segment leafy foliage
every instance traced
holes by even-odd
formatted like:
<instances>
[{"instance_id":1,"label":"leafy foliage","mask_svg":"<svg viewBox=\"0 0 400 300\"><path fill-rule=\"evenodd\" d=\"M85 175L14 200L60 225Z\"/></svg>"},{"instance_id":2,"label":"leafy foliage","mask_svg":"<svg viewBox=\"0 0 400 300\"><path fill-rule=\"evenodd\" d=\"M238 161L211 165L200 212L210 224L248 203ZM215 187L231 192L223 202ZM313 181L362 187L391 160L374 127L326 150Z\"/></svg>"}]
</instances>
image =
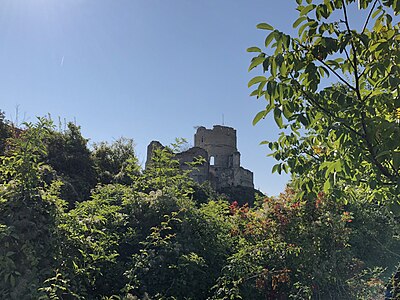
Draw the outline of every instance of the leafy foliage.
<instances>
[{"instance_id":1,"label":"leafy foliage","mask_svg":"<svg viewBox=\"0 0 400 300\"><path fill-rule=\"evenodd\" d=\"M212 214L209 205L199 209L187 196L191 190L184 191L170 185L166 189L149 191L150 183L172 179L171 184L175 184L182 188L181 182L183 178L178 169L170 169L170 162L159 156L168 153L161 151L154 159L153 168L162 168L159 162L164 161L167 173L157 173L156 178L151 177L152 171L141 175L135 175L135 183L131 185L111 184L99 187L93 192L91 200L78 204L76 208L68 212L60 227L63 238L63 253L64 261L59 271L69 284L68 289L90 299L107 295L120 294L142 296L148 295L156 298L189 296L193 299L205 299L224 261L228 247L228 240L221 233L221 225L215 219L216 213ZM140 187L146 187L146 192L140 191ZM187 184L192 182L186 177Z\"/></svg>"},{"instance_id":2,"label":"leafy foliage","mask_svg":"<svg viewBox=\"0 0 400 300\"><path fill-rule=\"evenodd\" d=\"M4 112L0 111L0 155L4 155L4 154L6 147L6 143L7 139L11 137L11 127L10 125L5 118L5 116Z\"/></svg>"},{"instance_id":3,"label":"leafy foliage","mask_svg":"<svg viewBox=\"0 0 400 300\"><path fill-rule=\"evenodd\" d=\"M400 203L400 138L399 52L400 26L393 21L394 15L399 15L400 9L399 1L358 0L358 9L367 11L364 25L358 31L350 26L349 7L355 4L355 0L334 0L316 4L311 0L297 0L299 17L292 25L299 30L297 36L293 37L282 32L265 23L259 24L258 28L269 31L265 41L265 46L270 54L265 54L259 47L251 47L247 51L259 53L251 62L249 71L259 66L267 76L257 76L249 81L249 86L257 86L251 95L265 98L267 102L266 109L258 113L253 120L253 125L271 113L282 133L276 142L264 142L273 151L271 155L281 162L274 166L273 171L289 171L297 176L298 198L316 199L320 190L333 195L336 200L347 201L349 195L355 196L360 191L373 203L385 202L398 219ZM331 77L336 78L336 84L323 78Z\"/></svg>"},{"instance_id":4,"label":"leafy foliage","mask_svg":"<svg viewBox=\"0 0 400 300\"><path fill-rule=\"evenodd\" d=\"M96 187L92 189L88 200L75 203L75 207L67 209L61 189L63 182L55 180L66 175L59 170L68 170L60 165L57 172L43 162L66 155L73 162L75 150L81 149L86 154L85 141L76 131L72 140L63 136L71 133L55 133L51 121L40 118L37 124L29 124L7 142L6 155L1 157L0 220L0 294L7 299L244 299L276 299L280 297L327 299L337 297L353 299L375 298L383 292L382 270L394 263L399 244L392 236L399 231L398 224L390 210L383 210L383 206L363 200L366 195L354 190L360 201L346 205L334 200L335 195L320 193L314 201L296 199L297 190L290 188L278 198L258 199L256 208L229 202L217 198L198 201L196 187L187 170L181 170L172 149L166 148L155 151L152 164L144 171L140 171L130 142L110 146L104 143L83 159L96 167L97 174L110 173L113 183L101 182L101 175ZM53 147L53 156L49 156L48 148Z\"/></svg>"},{"instance_id":5,"label":"leafy foliage","mask_svg":"<svg viewBox=\"0 0 400 300\"><path fill-rule=\"evenodd\" d=\"M258 86L251 94L257 98L264 97L267 102L266 109L258 113L254 119L254 124L269 114L273 115L278 127L284 130L277 142L265 142L273 152L272 156L281 162L274 167L274 171L290 171L295 174L308 174L300 177L299 186L313 198L322 189L326 192L336 192L339 200L346 188L339 184L342 180L348 184L357 185L370 191L369 198L389 202L398 202L400 171L400 131L398 114L400 110L399 85L399 63L398 46L400 34L399 24L393 24L393 14L397 14L400 8L396 1L358 1L360 8L369 10L364 26L358 31L350 27L348 7L357 1L351 0L337 0L315 4L311 1L298 1L299 18L294 22L293 27L298 29L298 36L292 37L266 24L259 24L258 28L269 31L264 43L270 55L262 52L260 48L252 47L248 51L260 53L252 61L249 70L261 66L266 76L257 76L250 80L249 86ZM335 77L339 84L332 84L328 77Z\"/></svg>"},{"instance_id":6,"label":"leafy foliage","mask_svg":"<svg viewBox=\"0 0 400 300\"><path fill-rule=\"evenodd\" d=\"M230 206L233 224L231 231L231 237L237 240L235 252L229 257L215 288L215 299L288 299L371 299L376 299L383 291L383 282L380 278L382 271L378 266L387 266L397 259L395 252L388 256L383 252L397 250L400 244L390 245L393 237L374 244L375 249L370 253L366 253L370 248L364 248L360 242L370 235L377 235L382 216L375 216L368 220L368 224L359 224L366 219L355 217L356 213L378 210L368 203L359 212L359 207L345 207L328 199L322 192L314 203L296 200L296 192L289 187L279 198L266 198L259 208L250 209L246 206L241 207L234 203ZM367 262L372 256L377 254L392 258L389 263L380 265L381 261ZM385 230L390 229L395 232L398 228L385 225ZM384 223L389 224L387 218ZM360 253L361 249L367 251Z\"/></svg>"},{"instance_id":7,"label":"leafy foliage","mask_svg":"<svg viewBox=\"0 0 400 300\"><path fill-rule=\"evenodd\" d=\"M55 191L60 187L56 181L50 186L46 185L42 179L44 172L49 168L40 161L40 157L46 154L46 148L42 142L48 138L51 123L45 119L39 119L38 124L27 124L18 137L9 141L6 156L1 156L0 177L2 182L0 193L0 242L2 246L0 250L0 293L4 299L29 299L39 297L38 289L43 281L55 265L54 254L58 252L55 234L57 230L57 217L62 203L53 196Z\"/></svg>"},{"instance_id":8,"label":"leafy foliage","mask_svg":"<svg viewBox=\"0 0 400 300\"><path fill-rule=\"evenodd\" d=\"M133 139L120 138L110 145L108 143L104 142L94 145L94 149L92 153L92 157L94 161L98 179L96 181L103 184L116 183L120 183L129 184L133 182L129 175L134 175L139 173L139 168L132 170L128 167L138 165L136 156L135 155Z\"/></svg>"},{"instance_id":9,"label":"leafy foliage","mask_svg":"<svg viewBox=\"0 0 400 300\"><path fill-rule=\"evenodd\" d=\"M88 140L82 137L79 127L72 123L68 123L68 129L63 132L52 131L47 141L47 148L46 163L50 165L56 173L59 179L63 182L63 186L61 190L61 197L69 202L71 208L75 202L81 202L90 198L90 191L96 184L96 175L94 165L90 151L87 146Z\"/></svg>"}]
</instances>

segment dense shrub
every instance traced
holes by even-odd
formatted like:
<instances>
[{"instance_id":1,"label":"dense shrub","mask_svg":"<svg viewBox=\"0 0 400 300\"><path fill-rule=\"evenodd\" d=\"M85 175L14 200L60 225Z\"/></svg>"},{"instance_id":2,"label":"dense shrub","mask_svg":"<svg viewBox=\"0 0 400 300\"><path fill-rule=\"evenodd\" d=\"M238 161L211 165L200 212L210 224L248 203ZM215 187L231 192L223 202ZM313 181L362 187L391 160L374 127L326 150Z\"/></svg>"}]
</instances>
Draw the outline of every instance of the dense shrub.
<instances>
[{"instance_id":1,"label":"dense shrub","mask_svg":"<svg viewBox=\"0 0 400 300\"><path fill-rule=\"evenodd\" d=\"M384 293L384 281L389 279L398 256L399 242L395 237L399 231L399 224L391 210L380 204L363 200L365 191L357 190L346 200L320 192L315 198L290 187L278 197L258 197L253 207L219 199L215 192L194 183L188 172L180 170L172 152L167 148L155 151L152 165L141 172L131 146L118 145L128 151L123 155L112 146L103 145L97 156L87 150L84 141L78 138L88 166L94 165L98 183L90 192L90 197L67 208L63 196L62 184L69 168L53 163L55 170L45 163L64 156L74 159L71 151L61 147L50 155L48 151L54 145L54 130L50 121L41 118L37 124L29 124L15 136L7 141L7 150L1 158L0 221L0 296L7 299L290 299L379 299ZM395 295L398 278L392 277L389 290ZM108 155L116 155L116 165L108 164Z\"/></svg>"}]
</instances>

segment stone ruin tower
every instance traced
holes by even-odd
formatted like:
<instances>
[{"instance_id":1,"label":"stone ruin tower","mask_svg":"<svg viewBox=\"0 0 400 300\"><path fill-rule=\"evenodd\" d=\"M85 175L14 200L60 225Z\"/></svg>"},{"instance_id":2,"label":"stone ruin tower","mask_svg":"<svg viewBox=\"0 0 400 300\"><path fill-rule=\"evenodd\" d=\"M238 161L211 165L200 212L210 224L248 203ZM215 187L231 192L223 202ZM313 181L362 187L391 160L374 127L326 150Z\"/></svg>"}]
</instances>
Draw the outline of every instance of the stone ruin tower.
<instances>
[{"instance_id":1,"label":"stone ruin tower","mask_svg":"<svg viewBox=\"0 0 400 300\"><path fill-rule=\"evenodd\" d=\"M191 168L185 163L191 162L197 157L201 156L205 159L205 163L193 170L190 176L198 183L209 181L217 191L223 190L229 188L240 187L254 189L253 176L252 172L240 166L240 153L237 148L237 143L236 130L230 127L218 125L214 125L212 129L207 129L202 126L198 128L194 136L194 146L186 151L176 154L176 159L179 160L181 169L186 169ZM152 151L156 148L164 147L157 141L152 141L149 145L147 151L147 155L146 168L151 162Z\"/></svg>"},{"instance_id":2,"label":"stone ruin tower","mask_svg":"<svg viewBox=\"0 0 400 300\"><path fill-rule=\"evenodd\" d=\"M209 173L209 180L214 184L217 189L227 187L238 186L254 188L253 179L253 173L250 171L240 166L240 153L237 148L237 141L236 130L231 127L216 125L211 129L207 129L204 127L199 127L194 137L195 147L196 147L206 150L208 155Z\"/></svg>"}]
</instances>

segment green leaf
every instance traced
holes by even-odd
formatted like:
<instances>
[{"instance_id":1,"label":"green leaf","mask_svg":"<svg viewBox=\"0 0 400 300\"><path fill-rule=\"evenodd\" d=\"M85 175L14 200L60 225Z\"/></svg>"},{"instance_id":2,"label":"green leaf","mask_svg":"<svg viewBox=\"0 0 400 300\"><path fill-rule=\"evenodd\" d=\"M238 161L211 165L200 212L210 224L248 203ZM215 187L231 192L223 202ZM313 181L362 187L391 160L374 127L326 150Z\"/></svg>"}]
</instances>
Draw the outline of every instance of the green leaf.
<instances>
[{"instance_id":1,"label":"green leaf","mask_svg":"<svg viewBox=\"0 0 400 300\"><path fill-rule=\"evenodd\" d=\"M72 261L74 269L77 270L79 269L78 265L76 264L74 260Z\"/></svg>"},{"instance_id":2,"label":"green leaf","mask_svg":"<svg viewBox=\"0 0 400 300\"><path fill-rule=\"evenodd\" d=\"M267 116L267 111L265 110L258 112L256 116L254 118L252 123L254 127L261 119L265 118L266 114Z\"/></svg>"},{"instance_id":3,"label":"green leaf","mask_svg":"<svg viewBox=\"0 0 400 300\"><path fill-rule=\"evenodd\" d=\"M382 10L382 8L380 7L374 11L371 16L373 18L375 18Z\"/></svg>"},{"instance_id":4,"label":"green leaf","mask_svg":"<svg viewBox=\"0 0 400 300\"><path fill-rule=\"evenodd\" d=\"M252 70L254 68L259 65L263 63L265 59L265 57L261 56L253 58L251 63L248 69L248 71Z\"/></svg>"},{"instance_id":5,"label":"green leaf","mask_svg":"<svg viewBox=\"0 0 400 300\"><path fill-rule=\"evenodd\" d=\"M266 23L261 23L256 26L258 29L267 30L274 30L274 28L270 25Z\"/></svg>"},{"instance_id":6,"label":"green leaf","mask_svg":"<svg viewBox=\"0 0 400 300\"><path fill-rule=\"evenodd\" d=\"M398 15L400 12L400 0L395 0L393 6L395 13L395 15Z\"/></svg>"},{"instance_id":7,"label":"green leaf","mask_svg":"<svg viewBox=\"0 0 400 300\"><path fill-rule=\"evenodd\" d=\"M306 28L311 24L312 24L312 22L308 22L304 24L299 28L298 32L299 36L301 36Z\"/></svg>"},{"instance_id":8,"label":"green leaf","mask_svg":"<svg viewBox=\"0 0 400 300\"><path fill-rule=\"evenodd\" d=\"M248 82L248 87L252 87L251 86L258 83L267 81L266 77L264 76L257 76L253 78Z\"/></svg>"},{"instance_id":9,"label":"green leaf","mask_svg":"<svg viewBox=\"0 0 400 300\"><path fill-rule=\"evenodd\" d=\"M248 49L247 47L247 52L261 52L261 49L257 47L249 47Z\"/></svg>"},{"instance_id":10,"label":"green leaf","mask_svg":"<svg viewBox=\"0 0 400 300\"><path fill-rule=\"evenodd\" d=\"M283 168L284 172L288 174L290 170L289 166L287 164L283 164Z\"/></svg>"},{"instance_id":11,"label":"green leaf","mask_svg":"<svg viewBox=\"0 0 400 300\"><path fill-rule=\"evenodd\" d=\"M330 188L331 188L331 184L329 178L325 181L323 188L323 190L325 193L329 192Z\"/></svg>"},{"instance_id":12,"label":"green leaf","mask_svg":"<svg viewBox=\"0 0 400 300\"><path fill-rule=\"evenodd\" d=\"M264 88L267 82L263 81L265 82L261 82L258 86L256 90L257 92L257 98L261 97L261 95L265 94Z\"/></svg>"},{"instance_id":13,"label":"green leaf","mask_svg":"<svg viewBox=\"0 0 400 300\"><path fill-rule=\"evenodd\" d=\"M282 76L286 77L287 75L287 67L285 63L283 63L280 67L280 72Z\"/></svg>"},{"instance_id":14,"label":"green leaf","mask_svg":"<svg viewBox=\"0 0 400 300\"><path fill-rule=\"evenodd\" d=\"M258 89L253 90L250 94L250 96L258 96L259 92Z\"/></svg>"},{"instance_id":15,"label":"green leaf","mask_svg":"<svg viewBox=\"0 0 400 300\"><path fill-rule=\"evenodd\" d=\"M399 170L400 162L400 153L399 151L395 151L394 153L393 151L393 165L396 170Z\"/></svg>"},{"instance_id":16,"label":"green leaf","mask_svg":"<svg viewBox=\"0 0 400 300\"><path fill-rule=\"evenodd\" d=\"M266 37L265 42L265 47L268 47L269 45L275 37L276 33L274 30L273 32L272 32Z\"/></svg>"},{"instance_id":17,"label":"green leaf","mask_svg":"<svg viewBox=\"0 0 400 300\"><path fill-rule=\"evenodd\" d=\"M289 119L293 114L293 113L287 105L283 105L283 113L286 119Z\"/></svg>"},{"instance_id":18,"label":"green leaf","mask_svg":"<svg viewBox=\"0 0 400 300\"><path fill-rule=\"evenodd\" d=\"M276 77L277 73L277 66L276 61L274 57L272 57L271 62L271 68L270 66L271 75L274 77Z\"/></svg>"},{"instance_id":19,"label":"green leaf","mask_svg":"<svg viewBox=\"0 0 400 300\"><path fill-rule=\"evenodd\" d=\"M11 274L9 278L11 286L11 287L15 287L15 277Z\"/></svg>"},{"instance_id":20,"label":"green leaf","mask_svg":"<svg viewBox=\"0 0 400 300\"><path fill-rule=\"evenodd\" d=\"M275 107L274 112L274 117L275 121L279 128L283 128L282 112L281 111L278 107Z\"/></svg>"},{"instance_id":21,"label":"green leaf","mask_svg":"<svg viewBox=\"0 0 400 300\"><path fill-rule=\"evenodd\" d=\"M306 127L307 126L309 125L309 121L308 120L303 114L299 114L298 117L298 119L302 125Z\"/></svg>"},{"instance_id":22,"label":"green leaf","mask_svg":"<svg viewBox=\"0 0 400 300\"><path fill-rule=\"evenodd\" d=\"M390 154L392 152L388 150L384 151L383 151L377 154L376 157L377 158L379 158Z\"/></svg>"},{"instance_id":23,"label":"green leaf","mask_svg":"<svg viewBox=\"0 0 400 300\"><path fill-rule=\"evenodd\" d=\"M315 4L311 4L306 6L300 11L300 16L306 15L308 13L316 7L316 5Z\"/></svg>"},{"instance_id":24,"label":"green leaf","mask_svg":"<svg viewBox=\"0 0 400 300\"><path fill-rule=\"evenodd\" d=\"M293 23L293 28L295 28L301 23L306 20L307 20L307 17L305 16L303 16L299 18Z\"/></svg>"},{"instance_id":25,"label":"green leaf","mask_svg":"<svg viewBox=\"0 0 400 300\"><path fill-rule=\"evenodd\" d=\"M389 206L389 207L393 214L394 213L396 215L400 215L400 205L399 203L394 201L395 202L390 203Z\"/></svg>"}]
</instances>

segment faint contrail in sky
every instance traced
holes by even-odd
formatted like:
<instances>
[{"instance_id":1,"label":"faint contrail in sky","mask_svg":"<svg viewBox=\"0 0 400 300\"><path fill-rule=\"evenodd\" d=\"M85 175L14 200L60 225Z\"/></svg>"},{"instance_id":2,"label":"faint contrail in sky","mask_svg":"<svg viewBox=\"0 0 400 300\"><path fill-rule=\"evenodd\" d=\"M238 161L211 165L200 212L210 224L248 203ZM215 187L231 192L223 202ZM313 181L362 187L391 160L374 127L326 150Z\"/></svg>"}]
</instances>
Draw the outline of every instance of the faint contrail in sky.
<instances>
[{"instance_id":1,"label":"faint contrail in sky","mask_svg":"<svg viewBox=\"0 0 400 300\"><path fill-rule=\"evenodd\" d=\"M62 67L64 63L64 57L63 55L60 63L61 68Z\"/></svg>"}]
</instances>

